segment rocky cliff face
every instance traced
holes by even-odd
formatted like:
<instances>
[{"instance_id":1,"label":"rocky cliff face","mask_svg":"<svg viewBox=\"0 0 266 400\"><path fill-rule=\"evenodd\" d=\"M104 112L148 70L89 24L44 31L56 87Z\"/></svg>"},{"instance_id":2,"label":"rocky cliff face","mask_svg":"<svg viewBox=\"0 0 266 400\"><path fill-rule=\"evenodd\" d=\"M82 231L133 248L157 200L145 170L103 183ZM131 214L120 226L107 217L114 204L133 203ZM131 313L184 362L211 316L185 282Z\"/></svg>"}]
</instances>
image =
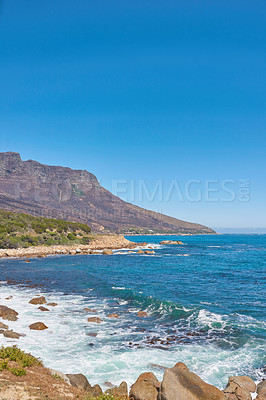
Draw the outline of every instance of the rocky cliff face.
<instances>
[{"instance_id":1,"label":"rocky cliff face","mask_svg":"<svg viewBox=\"0 0 266 400\"><path fill-rule=\"evenodd\" d=\"M189 223L135 206L120 199L101 186L94 175L85 170L74 170L65 167L44 165L32 160L22 161L19 153L8 152L0 154L0 208L5 210L25 212L37 216L60 218L67 220L87 223L94 231L126 232L133 227L137 231L153 230L154 232L169 233L214 233L211 229L201 225Z\"/></svg>"}]
</instances>

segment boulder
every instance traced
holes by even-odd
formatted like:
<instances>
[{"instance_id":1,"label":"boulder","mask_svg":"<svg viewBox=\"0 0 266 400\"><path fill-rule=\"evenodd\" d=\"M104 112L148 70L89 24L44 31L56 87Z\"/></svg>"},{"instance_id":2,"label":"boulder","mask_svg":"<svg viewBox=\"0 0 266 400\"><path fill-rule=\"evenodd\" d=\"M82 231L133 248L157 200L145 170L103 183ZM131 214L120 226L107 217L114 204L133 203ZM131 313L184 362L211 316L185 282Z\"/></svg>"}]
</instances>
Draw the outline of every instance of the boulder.
<instances>
[{"instance_id":1,"label":"boulder","mask_svg":"<svg viewBox=\"0 0 266 400\"><path fill-rule=\"evenodd\" d=\"M113 396L114 398L118 398L122 400L123 399L128 399L128 388L127 383L123 381L118 387L116 386L109 389L105 391L105 394Z\"/></svg>"},{"instance_id":2,"label":"boulder","mask_svg":"<svg viewBox=\"0 0 266 400\"><path fill-rule=\"evenodd\" d=\"M32 304L36 305L41 304L45 304L46 302L46 300L44 296L40 296L42 297L37 297L30 300L29 303Z\"/></svg>"},{"instance_id":3,"label":"boulder","mask_svg":"<svg viewBox=\"0 0 266 400\"><path fill-rule=\"evenodd\" d=\"M186 366L187 365L181 362L179 362L173 367L181 369L188 371L189 371L189 368Z\"/></svg>"},{"instance_id":4,"label":"boulder","mask_svg":"<svg viewBox=\"0 0 266 400\"><path fill-rule=\"evenodd\" d=\"M254 381L249 377L245 376L232 376L234 377L230 377L227 385L223 392L224 393L227 400L251 400L252 398L250 392L255 392L256 390L256 385Z\"/></svg>"},{"instance_id":5,"label":"boulder","mask_svg":"<svg viewBox=\"0 0 266 400\"><path fill-rule=\"evenodd\" d=\"M145 373L141 374L137 380L132 386L129 395L129 399L132 400L157 400L158 398L158 391L160 387L160 383L156 377L153 373L149 372L150 373Z\"/></svg>"},{"instance_id":6,"label":"boulder","mask_svg":"<svg viewBox=\"0 0 266 400\"><path fill-rule=\"evenodd\" d=\"M183 244L182 241L174 240L164 240L162 241L158 244L163 245L174 245L172 244L177 245Z\"/></svg>"},{"instance_id":7,"label":"boulder","mask_svg":"<svg viewBox=\"0 0 266 400\"><path fill-rule=\"evenodd\" d=\"M76 248L76 254L80 254L82 251L80 248Z\"/></svg>"},{"instance_id":8,"label":"boulder","mask_svg":"<svg viewBox=\"0 0 266 400\"><path fill-rule=\"evenodd\" d=\"M18 339L19 339L20 335L21 336L20 334L15 332L11 330L6 330L3 332L3 336L7 338Z\"/></svg>"},{"instance_id":9,"label":"boulder","mask_svg":"<svg viewBox=\"0 0 266 400\"><path fill-rule=\"evenodd\" d=\"M102 253L104 255L112 255L113 253L114 252L110 249L104 249Z\"/></svg>"},{"instance_id":10,"label":"boulder","mask_svg":"<svg viewBox=\"0 0 266 400\"><path fill-rule=\"evenodd\" d=\"M75 255L76 254L76 250L70 250L69 253L71 255Z\"/></svg>"},{"instance_id":11,"label":"boulder","mask_svg":"<svg viewBox=\"0 0 266 400\"><path fill-rule=\"evenodd\" d=\"M41 306L37 308L40 310L43 311L51 311L45 307Z\"/></svg>"},{"instance_id":12,"label":"boulder","mask_svg":"<svg viewBox=\"0 0 266 400\"><path fill-rule=\"evenodd\" d=\"M91 386L86 377L82 374L66 374L66 377L69 379L70 385L79 389L80 390L86 391L91 388Z\"/></svg>"},{"instance_id":13,"label":"boulder","mask_svg":"<svg viewBox=\"0 0 266 400\"><path fill-rule=\"evenodd\" d=\"M8 329L9 327L8 326L1 322L0 323L0 329Z\"/></svg>"},{"instance_id":14,"label":"boulder","mask_svg":"<svg viewBox=\"0 0 266 400\"><path fill-rule=\"evenodd\" d=\"M114 313L109 314L107 317L110 318L119 318L118 314Z\"/></svg>"},{"instance_id":15,"label":"boulder","mask_svg":"<svg viewBox=\"0 0 266 400\"><path fill-rule=\"evenodd\" d=\"M225 400L225 396L220 390L213 386L206 383L199 377L195 374L189 371L183 363L179 364L178 362L175 367L167 369L165 371L159 397L160 400Z\"/></svg>"},{"instance_id":16,"label":"boulder","mask_svg":"<svg viewBox=\"0 0 266 400\"><path fill-rule=\"evenodd\" d=\"M99 317L89 317L87 320L88 322L100 324L102 321Z\"/></svg>"},{"instance_id":17,"label":"boulder","mask_svg":"<svg viewBox=\"0 0 266 400\"><path fill-rule=\"evenodd\" d=\"M155 254L155 251L145 250L145 254Z\"/></svg>"},{"instance_id":18,"label":"boulder","mask_svg":"<svg viewBox=\"0 0 266 400\"><path fill-rule=\"evenodd\" d=\"M37 322L32 324L28 327L32 330L44 330L49 328L44 324L45 323L40 322Z\"/></svg>"},{"instance_id":19,"label":"boulder","mask_svg":"<svg viewBox=\"0 0 266 400\"><path fill-rule=\"evenodd\" d=\"M0 305L0 317L1 317L6 320L12 321L16 321L18 319L17 317L18 313L14 310L6 306L2 305Z\"/></svg>"},{"instance_id":20,"label":"boulder","mask_svg":"<svg viewBox=\"0 0 266 400\"><path fill-rule=\"evenodd\" d=\"M136 253L139 254L144 254L144 251L142 250L140 250Z\"/></svg>"},{"instance_id":21,"label":"boulder","mask_svg":"<svg viewBox=\"0 0 266 400\"><path fill-rule=\"evenodd\" d=\"M240 387L242 387L246 389L250 392L255 392L256 390L256 386L255 382L249 377L247 376L234 376L229 378L228 386L231 384L235 384Z\"/></svg>"},{"instance_id":22,"label":"boulder","mask_svg":"<svg viewBox=\"0 0 266 400\"><path fill-rule=\"evenodd\" d=\"M84 311L92 313L97 313L97 310L93 309L91 309L86 307L85 306Z\"/></svg>"},{"instance_id":23,"label":"boulder","mask_svg":"<svg viewBox=\"0 0 266 400\"><path fill-rule=\"evenodd\" d=\"M260 399L266 400L266 380L264 380L260 382L257 386L257 392L258 396L257 399L262 400Z\"/></svg>"},{"instance_id":24,"label":"boulder","mask_svg":"<svg viewBox=\"0 0 266 400\"><path fill-rule=\"evenodd\" d=\"M58 305L58 303L50 302L52 303L47 303L47 306L51 306L54 307Z\"/></svg>"},{"instance_id":25,"label":"boulder","mask_svg":"<svg viewBox=\"0 0 266 400\"><path fill-rule=\"evenodd\" d=\"M94 399L100 397L98 396L102 396L103 393L101 387L99 385L95 385L92 387L88 388L86 392L87 392L90 397L90 398Z\"/></svg>"},{"instance_id":26,"label":"boulder","mask_svg":"<svg viewBox=\"0 0 266 400\"><path fill-rule=\"evenodd\" d=\"M143 311L139 311L137 314L137 316L143 318L148 316L147 312Z\"/></svg>"}]
</instances>

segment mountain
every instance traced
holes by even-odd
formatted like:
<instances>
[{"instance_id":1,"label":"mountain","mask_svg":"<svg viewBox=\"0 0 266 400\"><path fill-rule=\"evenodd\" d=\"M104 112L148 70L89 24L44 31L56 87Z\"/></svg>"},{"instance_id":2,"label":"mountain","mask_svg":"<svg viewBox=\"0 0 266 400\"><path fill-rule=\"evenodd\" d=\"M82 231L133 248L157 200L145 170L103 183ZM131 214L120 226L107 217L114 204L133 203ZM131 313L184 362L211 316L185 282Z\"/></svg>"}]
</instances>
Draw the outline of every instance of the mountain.
<instances>
[{"instance_id":1,"label":"mountain","mask_svg":"<svg viewBox=\"0 0 266 400\"><path fill-rule=\"evenodd\" d=\"M18 153L10 152L0 153L0 208L5 210L28 213L34 216L40 216L61 219L88 224L95 231L125 233L131 232L142 233L147 233L151 231L155 233L215 233L211 229L202 225L187 222L138 207L124 201L102 187L94 175L85 170L74 170L66 167L45 165L32 160L23 161Z\"/></svg>"}]
</instances>

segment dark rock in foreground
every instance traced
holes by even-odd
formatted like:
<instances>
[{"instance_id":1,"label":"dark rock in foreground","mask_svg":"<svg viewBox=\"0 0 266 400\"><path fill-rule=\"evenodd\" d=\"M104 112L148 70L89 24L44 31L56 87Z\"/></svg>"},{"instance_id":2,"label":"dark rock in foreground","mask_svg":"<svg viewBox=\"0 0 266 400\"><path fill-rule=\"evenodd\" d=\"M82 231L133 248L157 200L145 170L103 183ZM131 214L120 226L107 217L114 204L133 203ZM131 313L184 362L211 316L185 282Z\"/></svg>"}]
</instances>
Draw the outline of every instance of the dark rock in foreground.
<instances>
[{"instance_id":1,"label":"dark rock in foreground","mask_svg":"<svg viewBox=\"0 0 266 400\"><path fill-rule=\"evenodd\" d=\"M157 400L158 398L159 393L160 383L154 374L150 372L148 372L140 375L136 382L132 385L129 396L131 400Z\"/></svg>"},{"instance_id":2,"label":"dark rock in foreground","mask_svg":"<svg viewBox=\"0 0 266 400\"><path fill-rule=\"evenodd\" d=\"M159 400L225 400L225 396L220 390L213 386L206 383L199 377L195 374L189 371L187 367L182 363L178 363L172 368L166 369L163 379L159 396Z\"/></svg>"}]
</instances>

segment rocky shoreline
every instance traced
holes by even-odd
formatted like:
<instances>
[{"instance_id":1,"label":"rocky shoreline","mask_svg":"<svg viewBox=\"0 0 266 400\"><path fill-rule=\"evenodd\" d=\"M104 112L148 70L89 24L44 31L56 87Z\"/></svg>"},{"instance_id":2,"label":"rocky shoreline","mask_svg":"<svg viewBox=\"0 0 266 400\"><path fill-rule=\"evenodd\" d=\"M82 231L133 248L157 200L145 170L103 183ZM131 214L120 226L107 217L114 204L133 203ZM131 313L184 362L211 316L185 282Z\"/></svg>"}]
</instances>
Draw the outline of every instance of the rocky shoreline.
<instances>
[{"instance_id":1,"label":"rocky shoreline","mask_svg":"<svg viewBox=\"0 0 266 400\"><path fill-rule=\"evenodd\" d=\"M15 376L11 368L0 369L0 393L1 399L10 400L38 400L44 398L48 400L78 400L185 400L266 400L266 381L264 380L257 384L248 376L234 376L230 377L224 390L220 390L216 387L205 382L197 375L189 370L189 369L183 362L179 362L171 368L165 368L165 370L162 382L160 382L152 372L146 372L141 374L133 385L129 388L124 380L120 385L116 386L109 383L109 389L103 391L99 384L92 386L83 374L65 374L59 371L46 368L40 363L37 365L26 368L24 376ZM13 362L18 371L19 364L19 360L17 363ZM6 348L7 352L12 351L12 348Z\"/></svg>"},{"instance_id":2,"label":"rocky shoreline","mask_svg":"<svg viewBox=\"0 0 266 400\"><path fill-rule=\"evenodd\" d=\"M32 246L27 248L9 249L0 249L0 258L8 258L6 257L21 258L44 257L49 255L68 254L72 255L79 254L96 254L93 252L102 251L105 253L113 254L109 251L104 250L112 250L124 248L131 249L135 248L140 245L130 241L121 235L95 235L93 239L90 244L86 245L79 244L73 245L40 246Z\"/></svg>"},{"instance_id":3,"label":"rocky shoreline","mask_svg":"<svg viewBox=\"0 0 266 400\"><path fill-rule=\"evenodd\" d=\"M37 400L45 398L49 400L91 400L95 399L100 400L253 400L266 400L266 379L256 384L249 376L231 376L225 388L221 390L214 386L207 383L194 373L182 362L177 362L171 369L161 365L155 365L165 372L161 382L157 378L153 372L143 372L129 388L125 381L116 386L109 382L105 382L105 390L98 384L91 385L82 373L65 373L44 367L41 362L32 366L20 365L20 360L24 360L25 352L16 360L8 355L17 348L16 353L21 351L16 347L0 348L0 398L8 400ZM4 305L0 305L0 335L11 340L11 347L20 337L25 335L9 329L9 322L16 322L20 317L17 311ZM43 295L28 299L28 304L44 312L48 312L59 304L50 302ZM27 335L33 330L39 335L41 331L49 329L44 323L37 320L29 326ZM90 317L91 314L95 314L97 310L83 308L87 315L87 323L92 324L99 324L103 321L97 316ZM136 315L140 318L144 318L149 315L141 309ZM118 314L105 315L108 319L119 318ZM38 389L36 394L36 386Z\"/></svg>"}]
</instances>

